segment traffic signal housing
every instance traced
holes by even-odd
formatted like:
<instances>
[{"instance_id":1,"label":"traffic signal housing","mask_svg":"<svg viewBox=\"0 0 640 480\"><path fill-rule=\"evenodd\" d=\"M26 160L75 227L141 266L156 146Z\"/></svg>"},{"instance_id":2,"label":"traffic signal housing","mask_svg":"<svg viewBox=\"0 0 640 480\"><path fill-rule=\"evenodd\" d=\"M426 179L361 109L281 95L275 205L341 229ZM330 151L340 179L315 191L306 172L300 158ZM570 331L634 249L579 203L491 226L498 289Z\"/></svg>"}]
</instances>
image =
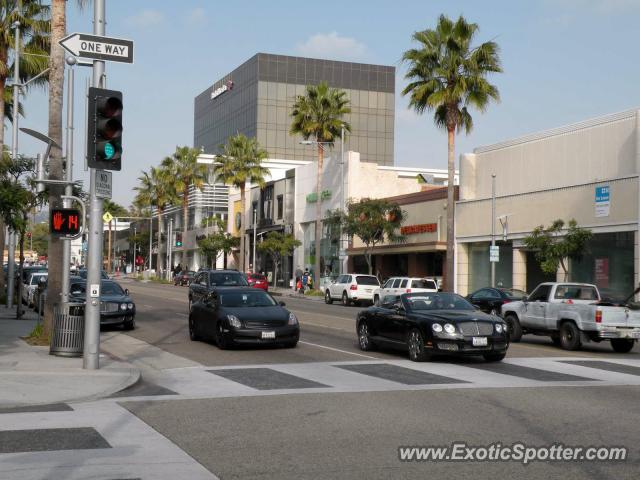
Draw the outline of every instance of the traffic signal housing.
<instances>
[{"instance_id":1,"label":"traffic signal housing","mask_svg":"<svg viewBox=\"0 0 640 480\"><path fill-rule=\"evenodd\" d=\"M92 87L89 90L88 108L87 147L88 167L98 169L120 171L122 156L122 113L123 107L122 92Z\"/></svg>"},{"instance_id":2,"label":"traffic signal housing","mask_svg":"<svg viewBox=\"0 0 640 480\"><path fill-rule=\"evenodd\" d=\"M182 232L176 232L175 237L175 247L182 247L183 243L182 242Z\"/></svg>"}]
</instances>

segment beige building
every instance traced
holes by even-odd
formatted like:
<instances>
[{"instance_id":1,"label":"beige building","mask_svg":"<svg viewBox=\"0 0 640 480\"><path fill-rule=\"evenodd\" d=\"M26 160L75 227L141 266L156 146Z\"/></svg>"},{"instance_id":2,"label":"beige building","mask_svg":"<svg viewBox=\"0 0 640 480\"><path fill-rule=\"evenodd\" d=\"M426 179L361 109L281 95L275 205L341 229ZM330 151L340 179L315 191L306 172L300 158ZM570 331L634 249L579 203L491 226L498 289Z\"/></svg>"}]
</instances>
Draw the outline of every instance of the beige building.
<instances>
[{"instance_id":1,"label":"beige building","mask_svg":"<svg viewBox=\"0 0 640 480\"><path fill-rule=\"evenodd\" d=\"M423 191L385 198L389 201L398 204L406 215L405 221L399 232L405 237L404 241L397 243L384 243L375 247L372 252L373 272L383 278L398 276L441 278L443 274L443 266L446 254L446 209L447 187L432 187ZM367 266L364 258L365 246L356 236L347 252L349 256L349 271L366 271Z\"/></svg>"},{"instance_id":2,"label":"beige building","mask_svg":"<svg viewBox=\"0 0 640 480\"><path fill-rule=\"evenodd\" d=\"M492 174L496 174L496 208L495 229L500 249L499 261L496 265L496 285L531 291L540 281L563 279L560 273L550 276L542 273L533 253L524 249L522 239L538 225L548 226L556 219L575 219L580 227L590 228L594 235L582 260L569 262L569 280L593 283L620 294L630 293L638 282L639 263L638 259L640 144L640 110L631 110L475 149L473 153L462 155L460 165L460 198L456 207L457 291L463 295L490 284L489 246L491 239L491 190Z\"/></svg>"}]
</instances>

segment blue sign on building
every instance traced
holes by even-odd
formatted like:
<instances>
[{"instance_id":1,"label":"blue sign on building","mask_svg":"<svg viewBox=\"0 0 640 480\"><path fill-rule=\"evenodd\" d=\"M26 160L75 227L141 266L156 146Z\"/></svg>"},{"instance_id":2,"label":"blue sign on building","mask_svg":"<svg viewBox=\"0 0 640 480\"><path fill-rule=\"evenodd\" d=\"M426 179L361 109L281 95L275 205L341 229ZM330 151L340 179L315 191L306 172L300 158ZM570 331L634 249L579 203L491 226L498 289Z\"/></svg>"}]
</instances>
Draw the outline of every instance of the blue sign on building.
<instances>
[{"instance_id":1,"label":"blue sign on building","mask_svg":"<svg viewBox=\"0 0 640 480\"><path fill-rule=\"evenodd\" d=\"M610 200L609 186L602 186L600 187L596 187L595 190L595 199L596 203L605 202L609 202Z\"/></svg>"}]
</instances>

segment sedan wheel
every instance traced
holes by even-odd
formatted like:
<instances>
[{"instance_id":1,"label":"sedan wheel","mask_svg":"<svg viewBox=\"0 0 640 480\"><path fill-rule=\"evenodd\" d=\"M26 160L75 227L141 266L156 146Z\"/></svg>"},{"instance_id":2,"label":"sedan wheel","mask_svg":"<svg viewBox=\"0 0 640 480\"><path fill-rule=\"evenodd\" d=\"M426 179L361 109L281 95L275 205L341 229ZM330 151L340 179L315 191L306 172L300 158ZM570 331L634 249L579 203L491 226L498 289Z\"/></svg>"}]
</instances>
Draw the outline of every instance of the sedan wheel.
<instances>
[{"instance_id":1,"label":"sedan wheel","mask_svg":"<svg viewBox=\"0 0 640 480\"><path fill-rule=\"evenodd\" d=\"M131 320L124 322L123 326L125 330L133 330L135 327L135 318L132 318Z\"/></svg>"},{"instance_id":2,"label":"sedan wheel","mask_svg":"<svg viewBox=\"0 0 640 480\"><path fill-rule=\"evenodd\" d=\"M195 341L199 340L199 338L195 331L195 327L194 322L191 316L190 316L188 321L188 325L189 333L190 340Z\"/></svg>"},{"instance_id":3,"label":"sedan wheel","mask_svg":"<svg viewBox=\"0 0 640 480\"><path fill-rule=\"evenodd\" d=\"M328 304L332 304L333 302L332 297L331 299L330 291L328 290L326 290L325 295L325 303Z\"/></svg>"},{"instance_id":4,"label":"sedan wheel","mask_svg":"<svg viewBox=\"0 0 640 480\"><path fill-rule=\"evenodd\" d=\"M412 361L419 362L423 361L428 360L430 356L425 350L423 337L421 333L418 329L414 329L409 332L407 341L409 353L409 356Z\"/></svg>"},{"instance_id":5,"label":"sedan wheel","mask_svg":"<svg viewBox=\"0 0 640 480\"><path fill-rule=\"evenodd\" d=\"M358 340L359 346L362 351L370 351L375 349L375 345L371 339L369 330L367 322L364 320L362 320L359 326L358 331Z\"/></svg>"},{"instance_id":6,"label":"sedan wheel","mask_svg":"<svg viewBox=\"0 0 640 480\"><path fill-rule=\"evenodd\" d=\"M224 329L222 322L217 323L215 340L217 345L219 349L224 350L229 348L229 343L225 336L224 337L223 327Z\"/></svg>"}]
</instances>

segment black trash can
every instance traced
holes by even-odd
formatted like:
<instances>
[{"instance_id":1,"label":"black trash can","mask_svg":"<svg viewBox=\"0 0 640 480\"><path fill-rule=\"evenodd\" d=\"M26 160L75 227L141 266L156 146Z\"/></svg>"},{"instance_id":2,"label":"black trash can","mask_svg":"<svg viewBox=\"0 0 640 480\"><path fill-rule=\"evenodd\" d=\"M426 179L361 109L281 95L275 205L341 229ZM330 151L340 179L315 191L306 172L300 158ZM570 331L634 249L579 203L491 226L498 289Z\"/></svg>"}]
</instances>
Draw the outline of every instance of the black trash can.
<instances>
[{"instance_id":1,"label":"black trash can","mask_svg":"<svg viewBox=\"0 0 640 480\"><path fill-rule=\"evenodd\" d=\"M50 352L51 355L70 357L79 357L83 355L84 332L84 323L85 303L64 303L54 305L54 314Z\"/></svg>"}]
</instances>

